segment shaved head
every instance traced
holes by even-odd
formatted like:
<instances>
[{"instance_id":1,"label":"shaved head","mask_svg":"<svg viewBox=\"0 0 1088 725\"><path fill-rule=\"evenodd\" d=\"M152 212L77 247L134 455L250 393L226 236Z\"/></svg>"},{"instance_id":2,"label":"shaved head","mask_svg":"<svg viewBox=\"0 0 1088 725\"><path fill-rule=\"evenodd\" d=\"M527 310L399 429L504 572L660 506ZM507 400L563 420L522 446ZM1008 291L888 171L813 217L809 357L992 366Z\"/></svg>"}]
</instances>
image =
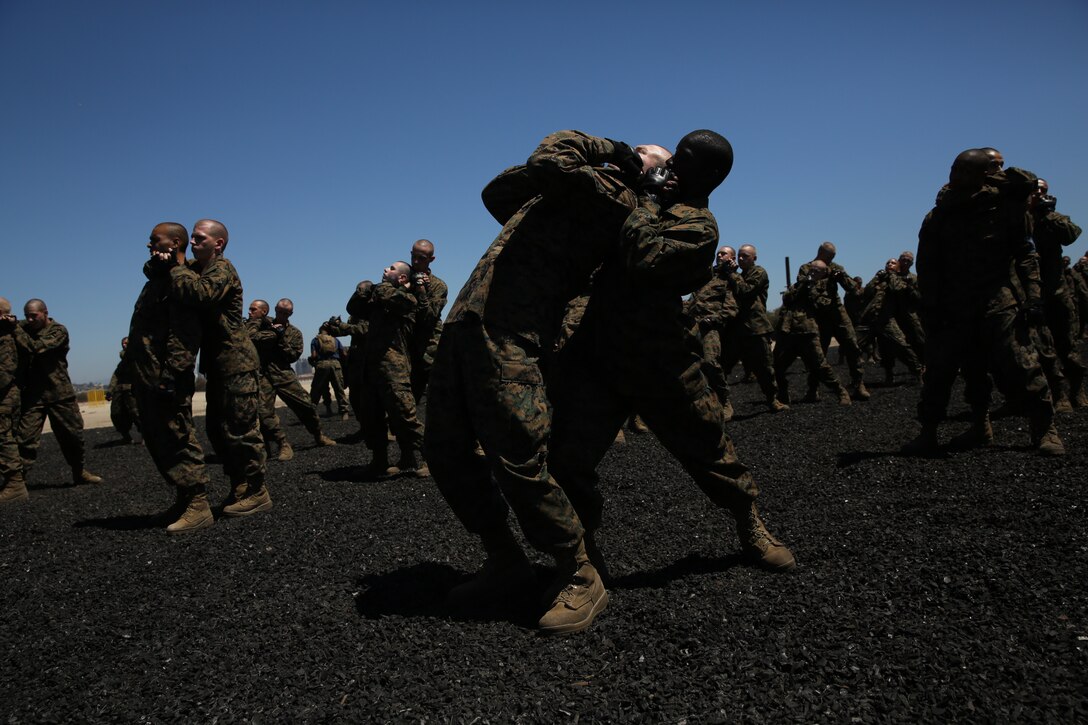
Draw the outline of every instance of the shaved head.
<instances>
[{"instance_id":1,"label":"shaved head","mask_svg":"<svg viewBox=\"0 0 1088 725\"><path fill-rule=\"evenodd\" d=\"M152 231L152 235L160 234L172 240L176 240L180 245L183 250L187 245L189 236L188 231L183 225L173 222L165 222L156 225Z\"/></svg>"},{"instance_id":2,"label":"shaved head","mask_svg":"<svg viewBox=\"0 0 1088 725\"><path fill-rule=\"evenodd\" d=\"M11 305L10 301L5 298L0 297L0 315L7 315L11 314Z\"/></svg>"},{"instance_id":3,"label":"shaved head","mask_svg":"<svg viewBox=\"0 0 1088 725\"><path fill-rule=\"evenodd\" d=\"M42 299L32 298L25 303L24 308L24 313L32 311L37 311L48 312L46 304Z\"/></svg>"},{"instance_id":4,"label":"shaved head","mask_svg":"<svg viewBox=\"0 0 1088 725\"><path fill-rule=\"evenodd\" d=\"M969 149L960 153L955 159L950 171L949 182L952 187L973 188L981 186L984 182L987 173L991 168L993 158L982 149Z\"/></svg>"},{"instance_id":5,"label":"shaved head","mask_svg":"<svg viewBox=\"0 0 1088 725\"><path fill-rule=\"evenodd\" d=\"M633 150L643 158L643 165L644 169L665 166L666 162L672 157L672 153L667 149L658 145L638 145Z\"/></svg>"},{"instance_id":6,"label":"shaved head","mask_svg":"<svg viewBox=\"0 0 1088 725\"><path fill-rule=\"evenodd\" d=\"M276 312L277 316L290 317L293 313L294 308L292 300L288 298L281 298L276 304Z\"/></svg>"},{"instance_id":7,"label":"shaved head","mask_svg":"<svg viewBox=\"0 0 1088 725\"><path fill-rule=\"evenodd\" d=\"M824 241L818 248L816 259L826 262L832 261L838 252L835 245L828 241Z\"/></svg>"},{"instance_id":8,"label":"shaved head","mask_svg":"<svg viewBox=\"0 0 1088 725\"><path fill-rule=\"evenodd\" d=\"M224 239L224 247L229 238L228 231L224 224L216 220L210 219L201 219L193 226L195 227L203 225L206 232L211 236Z\"/></svg>"}]
</instances>

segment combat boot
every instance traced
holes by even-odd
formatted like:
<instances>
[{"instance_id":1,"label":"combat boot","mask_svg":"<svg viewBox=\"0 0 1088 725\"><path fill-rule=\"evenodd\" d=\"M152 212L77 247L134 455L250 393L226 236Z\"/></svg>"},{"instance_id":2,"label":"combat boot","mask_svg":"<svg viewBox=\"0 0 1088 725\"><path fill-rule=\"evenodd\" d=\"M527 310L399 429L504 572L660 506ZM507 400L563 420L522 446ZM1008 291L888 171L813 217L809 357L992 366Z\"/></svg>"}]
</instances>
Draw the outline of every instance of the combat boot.
<instances>
[{"instance_id":1,"label":"combat boot","mask_svg":"<svg viewBox=\"0 0 1088 725\"><path fill-rule=\"evenodd\" d=\"M103 479L84 468L72 468L72 479L73 485L86 484L97 484L102 483Z\"/></svg>"},{"instance_id":2,"label":"combat boot","mask_svg":"<svg viewBox=\"0 0 1088 725\"><path fill-rule=\"evenodd\" d=\"M789 406L772 396L768 401L768 408L771 413L776 413L789 410Z\"/></svg>"},{"instance_id":3,"label":"combat boot","mask_svg":"<svg viewBox=\"0 0 1088 725\"><path fill-rule=\"evenodd\" d=\"M0 491L0 504L20 502L29 500L29 494L22 473L17 473L7 480L4 486Z\"/></svg>"},{"instance_id":4,"label":"combat boot","mask_svg":"<svg viewBox=\"0 0 1088 725\"><path fill-rule=\"evenodd\" d=\"M1060 413L1064 414L1073 412L1073 406L1068 396L1067 396L1064 391L1058 394L1053 403L1053 409L1055 413Z\"/></svg>"},{"instance_id":5,"label":"combat boot","mask_svg":"<svg viewBox=\"0 0 1088 725\"><path fill-rule=\"evenodd\" d=\"M336 446L336 441L330 438L322 433L318 433L314 438L316 446L322 447L327 446Z\"/></svg>"},{"instance_id":6,"label":"combat boot","mask_svg":"<svg viewBox=\"0 0 1088 725\"><path fill-rule=\"evenodd\" d=\"M388 455L383 443L382 449L372 451L372 458L370 462L359 470L358 474L362 480L370 481L383 479L391 475L395 475L400 470L389 466Z\"/></svg>"},{"instance_id":7,"label":"combat boot","mask_svg":"<svg viewBox=\"0 0 1088 725\"><path fill-rule=\"evenodd\" d=\"M548 610L537 623L541 634L565 634L583 630L590 626L597 615L606 608L609 596L596 569L588 558L583 541L577 547L556 555L556 562L558 574L549 591L556 592L550 603Z\"/></svg>"},{"instance_id":8,"label":"combat boot","mask_svg":"<svg viewBox=\"0 0 1088 725\"><path fill-rule=\"evenodd\" d=\"M647 433L649 430L648 426L644 423L639 415L636 414L631 416L628 421L628 430L635 433L640 434Z\"/></svg>"},{"instance_id":9,"label":"combat boot","mask_svg":"<svg viewBox=\"0 0 1088 725\"><path fill-rule=\"evenodd\" d=\"M853 381L853 396L858 400L865 401L870 399L871 395L866 386L863 379L860 377Z\"/></svg>"},{"instance_id":10,"label":"combat boot","mask_svg":"<svg viewBox=\"0 0 1088 725\"><path fill-rule=\"evenodd\" d=\"M922 428L919 434L916 438L905 444L900 449L900 454L908 456L926 456L935 454L939 447L937 433L937 425L930 423L923 423Z\"/></svg>"},{"instance_id":11,"label":"combat boot","mask_svg":"<svg viewBox=\"0 0 1088 725\"><path fill-rule=\"evenodd\" d=\"M987 409L980 414L973 414L971 426L968 430L961 434L952 438L949 443L949 447L956 450L965 450L992 445L994 439L992 426Z\"/></svg>"},{"instance_id":12,"label":"combat boot","mask_svg":"<svg viewBox=\"0 0 1088 725\"><path fill-rule=\"evenodd\" d=\"M279 451L277 457L277 461L288 461L293 459L294 455L293 447L290 442L285 439L279 443Z\"/></svg>"},{"instance_id":13,"label":"combat boot","mask_svg":"<svg viewBox=\"0 0 1088 725\"><path fill-rule=\"evenodd\" d=\"M617 433L613 443L622 445L626 444L626 437L624 432L622 427Z\"/></svg>"},{"instance_id":14,"label":"combat boot","mask_svg":"<svg viewBox=\"0 0 1088 725\"><path fill-rule=\"evenodd\" d=\"M194 532L210 527L215 523L208 500L205 486L199 485L179 490L179 498L185 502L185 507L178 519L166 527L167 533L174 535Z\"/></svg>"},{"instance_id":15,"label":"combat boot","mask_svg":"<svg viewBox=\"0 0 1088 725\"><path fill-rule=\"evenodd\" d=\"M235 505L247 495L248 483L243 479L236 481L232 481L231 486L231 491L224 503L224 508Z\"/></svg>"},{"instance_id":16,"label":"combat boot","mask_svg":"<svg viewBox=\"0 0 1088 725\"><path fill-rule=\"evenodd\" d=\"M492 610L513 599L517 599L536 588L536 578L529 561L520 545L514 538L505 522L499 529L481 534L481 539L487 554L484 564L472 579L452 588L446 596L446 605L459 611L471 614L483 610Z\"/></svg>"},{"instance_id":17,"label":"combat boot","mask_svg":"<svg viewBox=\"0 0 1088 725\"><path fill-rule=\"evenodd\" d=\"M1050 456L1062 456L1066 453L1064 445L1052 421L1041 421L1031 420L1030 425L1033 445L1039 455Z\"/></svg>"},{"instance_id":18,"label":"combat boot","mask_svg":"<svg viewBox=\"0 0 1088 725\"><path fill-rule=\"evenodd\" d=\"M223 507L223 515L230 517L242 517L266 511L272 508L272 503L267 485L262 482L247 483L245 496L232 503Z\"/></svg>"},{"instance_id":19,"label":"combat boot","mask_svg":"<svg viewBox=\"0 0 1088 725\"><path fill-rule=\"evenodd\" d=\"M768 532L758 513L755 502L751 500L750 504L733 512L736 521L737 531L745 557L760 567L773 571L785 571L795 568L796 562L791 550Z\"/></svg>"},{"instance_id":20,"label":"combat boot","mask_svg":"<svg viewBox=\"0 0 1088 725\"><path fill-rule=\"evenodd\" d=\"M1088 394L1082 388L1072 399L1071 401L1074 408L1081 408L1088 407Z\"/></svg>"},{"instance_id":21,"label":"combat boot","mask_svg":"<svg viewBox=\"0 0 1088 725\"><path fill-rule=\"evenodd\" d=\"M421 460L418 451L409 450L402 453L400 458L395 466L399 474L409 475L418 478L424 478L430 475L429 469L425 462Z\"/></svg>"},{"instance_id":22,"label":"combat boot","mask_svg":"<svg viewBox=\"0 0 1088 725\"><path fill-rule=\"evenodd\" d=\"M340 409L340 419L345 422L349 420L350 416L347 410L343 406Z\"/></svg>"},{"instance_id":23,"label":"combat boot","mask_svg":"<svg viewBox=\"0 0 1088 725\"><path fill-rule=\"evenodd\" d=\"M734 414L734 409L732 404L730 400L725 400L722 405L724 419L727 423L733 420Z\"/></svg>"},{"instance_id":24,"label":"combat boot","mask_svg":"<svg viewBox=\"0 0 1088 725\"><path fill-rule=\"evenodd\" d=\"M837 392L839 405L848 406L852 405L852 398L850 392L844 387L840 385Z\"/></svg>"}]
</instances>

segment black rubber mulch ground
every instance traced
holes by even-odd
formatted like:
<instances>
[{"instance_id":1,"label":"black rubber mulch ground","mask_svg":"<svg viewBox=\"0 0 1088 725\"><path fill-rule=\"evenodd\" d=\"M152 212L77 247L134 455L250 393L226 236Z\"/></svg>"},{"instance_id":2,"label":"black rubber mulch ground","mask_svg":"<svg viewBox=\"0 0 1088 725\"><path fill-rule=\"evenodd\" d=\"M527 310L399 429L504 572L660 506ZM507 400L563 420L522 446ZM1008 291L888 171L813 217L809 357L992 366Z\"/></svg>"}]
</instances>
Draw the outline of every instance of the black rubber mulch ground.
<instances>
[{"instance_id":1,"label":"black rubber mulch ground","mask_svg":"<svg viewBox=\"0 0 1088 725\"><path fill-rule=\"evenodd\" d=\"M430 480L353 481L351 467L366 462L360 446L312 449L297 424L288 430L298 445L294 462L269 464L275 509L247 520L220 520L211 530L190 537L168 538L152 515L171 499L141 447L112 446L113 430L89 431L89 466L107 479L103 485L69 487L56 443L48 436L30 481L31 501L0 511L0 720L7 722L96 721L459 721L852 722L887 721L1071 722L1088 720L1088 538L1085 534L1087 410L1061 417L1068 457L1044 460L1031 453L1023 419L998 420L995 448L934 459L904 459L893 452L917 430L912 420L917 388L875 386L872 401L844 409L828 399L772 417L760 405L754 384L736 387L738 415L730 431L764 488L761 502L768 525L793 547L801 566L791 575L772 575L740 564L731 521L707 502L650 435L633 435L612 449L601 470L611 512L600 541L612 569L611 605L589 631L565 638L543 639L530 628L534 613L510 600L476 621L453 616L442 606L444 592L478 566L482 553L455 521ZM351 433L356 423L327 422L333 436ZM945 425L944 438L967 427L962 419ZM226 495L217 469L213 500Z\"/></svg>"}]
</instances>

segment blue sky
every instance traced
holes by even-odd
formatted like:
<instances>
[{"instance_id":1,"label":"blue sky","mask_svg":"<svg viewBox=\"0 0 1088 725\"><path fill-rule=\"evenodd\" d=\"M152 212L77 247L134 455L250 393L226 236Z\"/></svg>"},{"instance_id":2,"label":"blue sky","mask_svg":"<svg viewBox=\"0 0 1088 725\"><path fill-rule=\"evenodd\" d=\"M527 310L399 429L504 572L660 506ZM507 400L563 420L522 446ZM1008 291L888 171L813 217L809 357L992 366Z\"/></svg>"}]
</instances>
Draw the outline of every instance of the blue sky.
<instances>
[{"instance_id":1,"label":"blue sky","mask_svg":"<svg viewBox=\"0 0 1088 725\"><path fill-rule=\"evenodd\" d=\"M297 322L309 338L321 320L340 313L355 284L408 254L412 241L427 237L437 245L435 272L456 292L499 229L478 200L481 188L503 168L523 161L544 135L566 127L630 142L668 145L695 128L712 128L729 137L737 153L733 173L710 199L725 243L754 243L771 276L771 308L785 282L782 258L790 255L794 270L826 239L836 243L846 269L867 279L890 257L916 245L918 228L958 151L995 145L1010 163L1045 175L1062 211L1084 226L1088 218L1088 144L1083 133L1088 112L1088 2L1060 0L1036 7L1020 2L811 3L805 2L547 3L329 2L67 2L0 0L0 218L4 226L0 292L19 309L28 297L41 297L72 336L71 371L75 382L107 381L140 287L147 235L156 222L218 218L230 228L229 256L239 269L249 298L294 298ZM1074 259L1088 251L1087 236L1073 246Z\"/></svg>"}]
</instances>

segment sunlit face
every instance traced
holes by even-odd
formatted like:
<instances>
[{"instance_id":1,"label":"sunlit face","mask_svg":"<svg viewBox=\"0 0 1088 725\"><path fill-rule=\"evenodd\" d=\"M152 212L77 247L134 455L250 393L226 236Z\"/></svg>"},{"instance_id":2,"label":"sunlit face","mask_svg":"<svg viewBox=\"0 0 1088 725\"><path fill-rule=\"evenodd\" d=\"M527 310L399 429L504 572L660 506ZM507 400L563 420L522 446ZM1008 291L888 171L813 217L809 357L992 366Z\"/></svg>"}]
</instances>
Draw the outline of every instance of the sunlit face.
<instances>
[{"instance_id":1,"label":"sunlit face","mask_svg":"<svg viewBox=\"0 0 1088 725\"><path fill-rule=\"evenodd\" d=\"M394 263L387 267L383 271L383 278L385 281L395 285L402 285L407 279L407 275Z\"/></svg>"},{"instance_id":2,"label":"sunlit face","mask_svg":"<svg viewBox=\"0 0 1088 725\"><path fill-rule=\"evenodd\" d=\"M268 312L267 307L257 301L252 301L248 307L249 319L255 321L259 321L267 316Z\"/></svg>"},{"instance_id":3,"label":"sunlit face","mask_svg":"<svg viewBox=\"0 0 1088 725\"><path fill-rule=\"evenodd\" d=\"M673 154L663 147L656 145L638 145L633 150L641 156L643 164L643 172L653 168L665 166Z\"/></svg>"},{"instance_id":4,"label":"sunlit face","mask_svg":"<svg viewBox=\"0 0 1088 725\"><path fill-rule=\"evenodd\" d=\"M433 247L429 247L424 245L418 245L412 247L410 260L412 269L416 272L423 273L429 272L430 265L434 260Z\"/></svg>"},{"instance_id":5,"label":"sunlit face","mask_svg":"<svg viewBox=\"0 0 1088 725\"><path fill-rule=\"evenodd\" d=\"M988 173L996 173L1002 170L1004 166L1004 161L1003 156L997 149L986 152L990 159L990 163L988 169L987 168Z\"/></svg>"},{"instance_id":6,"label":"sunlit face","mask_svg":"<svg viewBox=\"0 0 1088 725\"><path fill-rule=\"evenodd\" d=\"M45 327L48 321L48 313L47 309L39 305L29 305L24 308L24 316L28 323L27 327L34 331L39 331Z\"/></svg>"},{"instance_id":7,"label":"sunlit face","mask_svg":"<svg viewBox=\"0 0 1088 725\"><path fill-rule=\"evenodd\" d=\"M742 270L747 271L754 266L757 256L754 247L746 245L740 248L738 254L738 265Z\"/></svg>"},{"instance_id":8,"label":"sunlit face","mask_svg":"<svg viewBox=\"0 0 1088 725\"><path fill-rule=\"evenodd\" d=\"M173 238L169 236L167 227L157 226L151 232L147 246L151 254L162 253L173 253L175 250L175 243Z\"/></svg>"},{"instance_id":9,"label":"sunlit face","mask_svg":"<svg viewBox=\"0 0 1088 725\"><path fill-rule=\"evenodd\" d=\"M716 255L716 262L719 266L723 263L735 263L735 251L730 246L723 246L718 251Z\"/></svg>"},{"instance_id":10,"label":"sunlit face","mask_svg":"<svg viewBox=\"0 0 1088 725\"><path fill-rule=\"evenodd\" d=\"M913 255L904 252L898 259L898 271L905 273L911 269L914 261Z\"/></svg>"},{"instance_id":11,"label":"sunlit face","mask_svg":"<svg viewBox=\"0 0 1088 725\"><path fill-rule=\"evenodd\" d=\"M886 261L885 267L885 271L891 274L894 274L898 272L898 260L894 259L890 259Z\"/></svg>"},{"instance_id":12,"label":"sunlit face","mask_svg":"<svg viewBox=\"0 0 1088 725\"><path fill-rule=\"evenodd\" d=\"M191 247L194 258L201 262L206 262L214 258L217 252L221 250L225 244L225 240L221 237L215 236L212 225L206 222L200 222L194 227L191 237Z\"/></svg>"}]
</instances>

